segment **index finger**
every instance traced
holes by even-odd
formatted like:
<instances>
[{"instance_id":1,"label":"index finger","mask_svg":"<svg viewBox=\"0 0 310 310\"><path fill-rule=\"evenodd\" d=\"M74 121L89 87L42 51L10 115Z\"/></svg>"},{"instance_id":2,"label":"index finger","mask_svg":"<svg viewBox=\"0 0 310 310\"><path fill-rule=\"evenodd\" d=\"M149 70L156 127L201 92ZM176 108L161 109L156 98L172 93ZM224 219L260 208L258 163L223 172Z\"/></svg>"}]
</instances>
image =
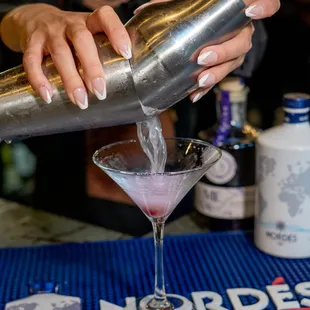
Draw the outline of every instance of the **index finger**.
<instances>
[{"instance_id":1,"label":"index finger","mask_svg":"<svg viewBox=\"0 0 310 310\"><path fill-rule=\"evenodd\" d=\"M121 55L126 59L130 59L132 56L131 41L129 36L125 27L116 13L112 7L107 6L103 6L95 11L88 17L87 22L87 27L92 34L95 34L100 32L104 32L107 36L113 47L115 51Z\"/></svg>"}]
</instances>

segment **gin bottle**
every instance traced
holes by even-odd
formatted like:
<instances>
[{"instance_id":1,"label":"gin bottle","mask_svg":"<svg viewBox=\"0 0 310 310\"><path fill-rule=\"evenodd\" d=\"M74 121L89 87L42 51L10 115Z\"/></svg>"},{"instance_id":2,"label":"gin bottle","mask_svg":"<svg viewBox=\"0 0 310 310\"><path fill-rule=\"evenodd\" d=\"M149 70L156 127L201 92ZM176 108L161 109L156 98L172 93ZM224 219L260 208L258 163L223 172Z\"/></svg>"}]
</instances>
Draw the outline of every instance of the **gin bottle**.
<instances>
[{"instance_id":1,"label":"gin bottle","mask_svg":"<svg viewBox=\"0 0 310 310\"><path fill-rule=\"evenodd\" d=\"M255 186L255 140L259 132L247 123L246 118L248 89L242 79L235 77L225 79L216 90L217 102L217 115L218 121L215 127L199 133L199 138L212 143L221 148L222 152L222 158L201 180L195 187L195 206L198 213L198 222L212 231L238 230L245 229L243 230L253 229L254 224Z\"/></svg>"},{"instance_id":2,"label":"gin bottle","mask_svg":"<svg viewBox=\"0 0 310 310\"><path fill-rule=\"evenodd\" d=\"M310 96L306 94L291 93L284 96L283 107L285 115L283 124L267 130L258 138L257 153L257 201L255 211L255 243L259 249L272 255L288 258L301 258L310 257L310 141L309 111L310 103Z\"/></svg>"}]
</instances>

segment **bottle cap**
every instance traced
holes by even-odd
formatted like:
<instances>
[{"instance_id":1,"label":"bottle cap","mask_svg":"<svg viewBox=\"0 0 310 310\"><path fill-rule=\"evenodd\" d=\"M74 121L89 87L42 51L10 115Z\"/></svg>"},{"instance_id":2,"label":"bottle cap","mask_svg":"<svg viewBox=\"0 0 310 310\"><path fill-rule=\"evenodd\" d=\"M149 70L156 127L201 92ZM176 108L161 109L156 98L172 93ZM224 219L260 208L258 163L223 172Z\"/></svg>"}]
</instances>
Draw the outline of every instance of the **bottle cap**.
<instances>
[{"instance_id":1,"label":"bottle cap","mask_svg":"<svg viewBox=\"0 0 310 310\"><path fill-rule=\"evenodd\" d=\"M229 94L229 99L231 103L235 103L246 102L247 100L248 90L243 79L239 77L228 77L223 80L219 83L219 87L218 88L217 93L220 93L225 92Z\"/></svg>"},{"instance_id":2,"label":"bottle cap","mask_svg":"<svg viewBox=\"0 0 310 310\"><path fill-rule=\"evenodd\" d=\"M218 84L221 91L234 92L239 92L244 90L245 86L244 80L242 78L236 77L230 77L226 78Z\"/></svg>"},{"instance_id":3,"label":"bottle cap","mask_svg":"<svg viewBox=\"0 0 310 310\"><path fill-rule=\"evenodd\" d=\"M284 97L283 104L284 108L297 109L305 109L310 108L310 97L308 94L302 93L287 93L289 94L285 94Z\"/></svg>"}]
</instances>

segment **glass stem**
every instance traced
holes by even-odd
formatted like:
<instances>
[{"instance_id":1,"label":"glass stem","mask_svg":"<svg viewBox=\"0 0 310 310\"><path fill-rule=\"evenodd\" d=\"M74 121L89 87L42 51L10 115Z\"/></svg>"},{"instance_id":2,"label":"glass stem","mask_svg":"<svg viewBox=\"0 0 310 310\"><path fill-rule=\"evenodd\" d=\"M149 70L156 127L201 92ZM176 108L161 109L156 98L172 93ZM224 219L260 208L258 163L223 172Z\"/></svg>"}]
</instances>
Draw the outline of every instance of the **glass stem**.
<instances>
[{"instance_id":1,"label":"glass stem","mask_svg":"<svg viewBox=\"0 0 310 310\"><path fill-rule=\"evenodd\" d=\"M163 253L163 246L164 230L165 220L161 219L157 219L153 221L154 242L155 246L155 282L154 299L159 302L162 302L166 300L166 295L164 279Z\"/></svg>"}]
</instances>

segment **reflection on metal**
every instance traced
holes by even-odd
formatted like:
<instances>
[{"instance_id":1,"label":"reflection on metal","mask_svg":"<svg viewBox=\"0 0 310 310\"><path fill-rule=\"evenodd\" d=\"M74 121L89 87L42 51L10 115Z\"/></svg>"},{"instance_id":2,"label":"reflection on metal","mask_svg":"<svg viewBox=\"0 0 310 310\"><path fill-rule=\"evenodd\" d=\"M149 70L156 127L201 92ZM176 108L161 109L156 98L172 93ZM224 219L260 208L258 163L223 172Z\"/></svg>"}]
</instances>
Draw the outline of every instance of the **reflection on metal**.
<instances>
[{"instance_id":1,"label":"reflection on metal","mask_svg":"<svg viewBox=\"0 0 310 310\"><path fill-rule=\"evenodd\" d=\"M137 122L145 118L141 105L152 108L158 112L166 109L187 96L190 91L198 87L197 82L197 77L203 68L197 65L197 57L202 48L208 45L219 43L232 37L236 31L247 24L249 20L244 13L244 4L242 0L175 0L167 3L156 3L147 7L129 21L126 26L132 41L133 51L133 57L129 62L115 53L105 35L101 34L95 36L100 58L103 65L106 79L108 96L106 100L100 102L93 94L89 93L89 109L81 110L76 106L70 103L63 86L59 75L50 57L46 58L42 65L43 71L53 86L53 101L49 106L34 94L28 82L22 66L17 67L0 74L0 139L9 140L34 136L89 129ZM82 69L77 58L78 69L82 74Z\"/></svg>"}]
</instances>

